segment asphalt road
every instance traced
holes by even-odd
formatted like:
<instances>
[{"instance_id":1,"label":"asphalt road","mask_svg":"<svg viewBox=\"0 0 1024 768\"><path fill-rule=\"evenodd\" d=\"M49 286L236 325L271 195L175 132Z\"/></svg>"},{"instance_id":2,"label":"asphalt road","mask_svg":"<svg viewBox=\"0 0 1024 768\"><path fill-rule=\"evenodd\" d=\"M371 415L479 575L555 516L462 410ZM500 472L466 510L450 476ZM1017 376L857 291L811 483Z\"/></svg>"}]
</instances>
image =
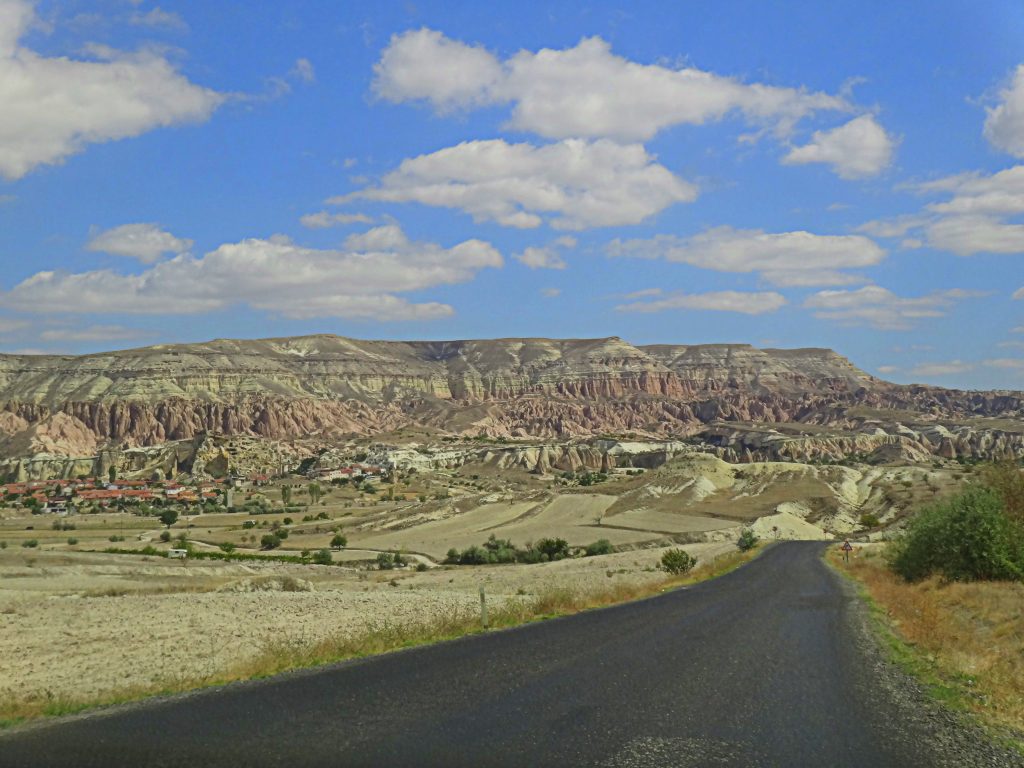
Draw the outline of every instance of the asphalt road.
<instances>
[{"instance_id":1,"label":"asphalt road","mask_svg":"<svg viewBox=\"0 0 1024 768\"><path fill-rule=\"evenodd\" d=\"M849 588L820 561L822 544L790 543L773 546L752 563L717 580L636 603L329 668L193 694L0 734L0 766L49 766L479 766L869 766L1000 765L960 742L956 720L921 715L921 702L900 689L858 628L858 608Z\"/></svg>"}]
</instances>

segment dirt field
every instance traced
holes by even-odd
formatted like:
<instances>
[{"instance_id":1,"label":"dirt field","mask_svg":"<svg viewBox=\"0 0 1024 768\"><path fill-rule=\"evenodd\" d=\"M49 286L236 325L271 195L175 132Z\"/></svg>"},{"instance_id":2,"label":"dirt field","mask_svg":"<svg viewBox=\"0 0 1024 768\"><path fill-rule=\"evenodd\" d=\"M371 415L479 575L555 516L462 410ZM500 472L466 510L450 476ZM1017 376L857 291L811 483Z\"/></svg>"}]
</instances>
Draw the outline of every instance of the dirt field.
<instances>
[{"instance_id":1,"label":"dirt field","mask_svg":"<svg viewBox=\"0 0 1024 768\"><path fill-rule=\"evenodd\" d=\"M660 548L534 565L436 568L429 571L378 571L271 563L237 564L190 562L186 565L161 558L78 553L34 552L9 548L0 552L0 701L47 697L93 698L138 686L207 676L259 654L268 643L283 640L306 643L339 633L357 634L385 622L404 624L427 620L441 612L477 610L479 586L485 586L491 606L513 597L535 594L551 586L598 588L622 581L645 582L664 578L654 567L660 557ZM694 545L686 548L703 559L735 549L730 543Z\"/></svg>"}]
</instances>

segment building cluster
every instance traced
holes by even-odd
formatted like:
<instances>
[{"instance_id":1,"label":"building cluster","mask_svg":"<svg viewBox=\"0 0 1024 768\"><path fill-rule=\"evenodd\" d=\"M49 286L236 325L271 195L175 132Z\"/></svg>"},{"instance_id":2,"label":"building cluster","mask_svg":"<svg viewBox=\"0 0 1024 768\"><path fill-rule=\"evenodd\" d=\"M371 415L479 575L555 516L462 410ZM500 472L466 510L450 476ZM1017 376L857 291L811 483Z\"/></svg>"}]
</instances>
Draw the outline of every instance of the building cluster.
<instances>
[{"instance_id":1,"label":"building cluster","mask_svg":"<svg viewBox=\"0 0 1024 768\"><path fill-rule=\"evenodd\" d=\"M344 479L352 480L357 479L361 480L375 478L379 478L383 473L382 467L357 463L340 467L328 468L315 468L309 472L309 478L326 482Z\"/></svg>"},{"instance_id":2,"label":"building cluster","mask_svg":"<svg viewBox=\"0 0 1024 768\"><path fill-rule=\"evenodd\" d=\"M187 505L195 505L217 500L221 497L222 483L209 481L188 485L172 481L164 482L140 480L117 480L110 482L95 478L87 477L75 479L8 483L0 486L3 501L8 504L33 507L42 513L73 514L84 504L105 508L132 503L173 503Z\"/></svg>"}]
</instances>

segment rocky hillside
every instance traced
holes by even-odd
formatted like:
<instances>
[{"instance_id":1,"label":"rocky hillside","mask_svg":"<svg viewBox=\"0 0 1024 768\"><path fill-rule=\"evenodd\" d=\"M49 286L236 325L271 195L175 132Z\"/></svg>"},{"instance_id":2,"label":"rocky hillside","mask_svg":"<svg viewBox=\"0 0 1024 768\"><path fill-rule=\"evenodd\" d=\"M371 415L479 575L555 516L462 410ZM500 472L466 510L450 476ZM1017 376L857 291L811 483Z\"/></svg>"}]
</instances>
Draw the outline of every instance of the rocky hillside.
<instances>
[{"instance_id":1,"label":"rocky hillside","mask_svg":"<svg viewBox=\"0 0 1024 768\"><path fill-rule=\"evenodd\" d=\"M321 335L306 337L159 346L80 356L0 355L0 456L50 455L91 456L104 447L155 445L207 433L254 436L278 440L376 435L415 425L453 434L564 439L612 433L654 437L691 436L720 423L792 423L847 430L880 429L877 422L941 424L999 417L1001 429L1012 431L1024 414L1023 393L990 393L898 386L872 377L828 349L759 349L746 345L632 345L616 337L584 340L512 339L428 342L367 341ZM716 433L715 442L740 454L761 452L755 444ZM963 438L960 445L994 445L998 442ZM984 433L991 425L972 425Z\"/></svg>"}]
</instances>

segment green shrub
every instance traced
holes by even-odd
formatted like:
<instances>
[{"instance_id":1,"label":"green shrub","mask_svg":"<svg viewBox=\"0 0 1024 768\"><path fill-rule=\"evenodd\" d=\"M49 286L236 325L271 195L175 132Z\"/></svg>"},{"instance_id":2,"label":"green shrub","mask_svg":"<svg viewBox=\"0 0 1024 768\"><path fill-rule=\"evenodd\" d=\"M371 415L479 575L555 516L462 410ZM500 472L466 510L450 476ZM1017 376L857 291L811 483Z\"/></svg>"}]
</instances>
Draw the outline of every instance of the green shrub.
<instances>
[{"instance_id":1,"label":"green shrub","mask_svg":"<svg viewBox=\"0 0 1024 768\"><path fill-rule=\"evenodd\" d=\"M171 538L171 535L169 531L166 530L161 532L159 539L163 542L169 542Z\"/></svg>"},{"instance_id":2,"label":"green shrub","mask_svg":"<svg viewBox=\"0 0 1024 768\"><path fill-rule=\"evenodd\" d=\"M34 539L29 539L22 542L22 548L34 548L38 547L38 540Z\"/></svg>"},{"instance_id":3,"label":"green shrub","mask_svg":"<svg viewBox=\"0 0 1024 768\"><path fill-rule=\"evenodd\" d=\"M281 543L281 538L275 534L264 534L261 539L261 547L268 550L278 548Z\"/></svg>"},{"instance_id":4,"label":"green shrub","mask_svg":"<svg viewBox=\"0 0 1024 768\"><path fill-rule=\"evenodd\" d=\"M684 550L680 549L670 549L663 553L661 560L661 567L668 572L675 575L680 575L688 572L695 566L696 560L691 555Z\"/></svg>"},{"instance_id":5,"label":"green shrub","mask_svg":"<svg viewBox=\"0 0 1024 768\"><path fill-rule=\"evenodd\" d=\"M613 547L609 540L605 539L600 539L584 547L586 556L594 556L611 554L613 551Z\"/></svg>"},{"instance_id":6,"label":"green shrub","mask_svg":"<svg viewBox=\"0 0 1024 768\"><path fill-rule=\"evenodd\" d=\"M947 581L996 580L1024 580L1024 528L1012 522L1005 512L1003 501L999 491L981 486L972 486L956 496L925 508L910 523L905 534L890 545L888 553L890 567L907 581L916 581L938 573Z\"/></svg>"},{"instance_id":7,"label":"green shrub","mask_svg":"<svg viewBox=\"0 0 1024 768\"><path fill-rule=\"evenodd\" d=\"M416 571L420 572L424 572L429 569L425 562L419 562L416 567Z\"/></svg>"},{"instance_id":8,"label":"green shrub","mask_svg":"<svg viewBox=\"0 0 1024 768\"><path fill-rule=\"evenodd\" d=\"M881 524L879 518L876 514L870 513L865 513L860 516L859 521L861 526L867 528L872 528L877 527Z\"/></svg>"},{"instance_id":9,"label":"green shrub","mask_svg":"<svg viewBox=\"0 0 1024 768\"><path fill-rule=\"evenodd\" d=\"M347 546L347 537L339 533L332 538L330 542L330 547L336 549L341 549Z\"/></svg>"},{"instance_id":10,"label":"green shrub","mask_svg":"<svg viewBox=\"0 0 1024 768\"><path fill-rule=\"evenodd\" d=\"M78 544L78 539L74 537L69 537L67 540L68 545L69 545L73 546Z\"/></svg>"},{"instance_id":11,"label":"green shrub","mask_svg":"<svg viewBox=\"0 0 1024 768\"><path fill-rule=\"evenodd\" d=\"M758 541L758 537L756 533L749 528L744 528L737 541L737 547L742 551L748 551L756 545Z\"/></svg>"},{"instance_id":12,"label":"green shrub","mask_svg":"<svg viewBox=\"0 0 1024 768\"><path fill-rule=\"evenodd\" d=\"M387 552L379 552L376 559L378 569L383 570L392 570L395 566L392 554Z\"/></svg>"},{"instance_id":13,"label":"green shrub","mask_svg":"<svg viewBox=\"0 0 1024 768\"><path fill-rule=\"evenodd\" d=\"M312 555L312 562L321 565L329 565L333 564L333 558L330 550L325 548L319 550Z\"/></svg>"},{"instance_id":14,"label":"green shrub","mask_svg":"<svg viewBox=\"0 0 1024 768\"><path fill-rule=\"evenodd\" d=\"M218 545L220 550L226 553L230 553L234 551L236 547L233 543L229 542L223 542Z\"/></svg>"}]
</instances>

